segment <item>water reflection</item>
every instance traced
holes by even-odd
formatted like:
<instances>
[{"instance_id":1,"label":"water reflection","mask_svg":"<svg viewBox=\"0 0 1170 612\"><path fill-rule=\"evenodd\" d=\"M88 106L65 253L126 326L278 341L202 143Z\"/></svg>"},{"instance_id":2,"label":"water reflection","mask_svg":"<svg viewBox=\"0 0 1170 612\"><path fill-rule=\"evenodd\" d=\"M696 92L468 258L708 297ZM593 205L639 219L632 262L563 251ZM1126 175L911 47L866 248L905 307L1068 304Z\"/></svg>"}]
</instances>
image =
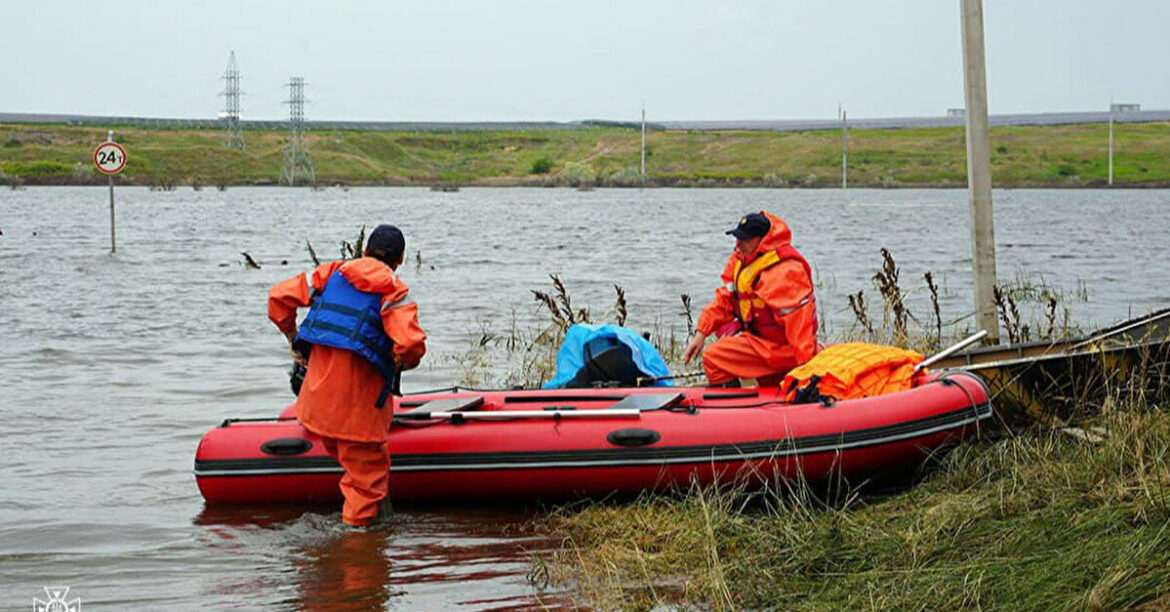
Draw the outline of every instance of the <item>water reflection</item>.
<instances>
[{"instance_id":1,"label":"water reflection","mask_svg":"<svg viewBox=\"0 0 1170 612\"><path fill-rule=\"evenodd\" d=\"M308 546L294 558L293 565L299 584L301 609L308 611L360 610L384 609L391 598L390 563L388 552L393 533L385 528L365 531L347 530Z\"/></svg>"},{"instance_id":2,"label":"water reflection","mask_svg":"<svg viewBox=\"0 0 1170 612\"><path fill-rule=\"evenodd\" d=\"M556 543L540 535L537 526L544 514L540 509L508 508L410 508L396 512L388 525L357 532L341 525L339 513L325 508L309 510L276 506L242 506L238 507L205 507L192 521L204 529L204 545L228 555L254 555L260 552L267 558L287 561L272 569L275 577L240 576L238 581L217 584L213 596L269 591L267 604L305 610L436 609L454 605L479 610L570 609L577 607L567 593L535 587L526 577L534 556L550 554Z\"/></svg>"}]
</instances>

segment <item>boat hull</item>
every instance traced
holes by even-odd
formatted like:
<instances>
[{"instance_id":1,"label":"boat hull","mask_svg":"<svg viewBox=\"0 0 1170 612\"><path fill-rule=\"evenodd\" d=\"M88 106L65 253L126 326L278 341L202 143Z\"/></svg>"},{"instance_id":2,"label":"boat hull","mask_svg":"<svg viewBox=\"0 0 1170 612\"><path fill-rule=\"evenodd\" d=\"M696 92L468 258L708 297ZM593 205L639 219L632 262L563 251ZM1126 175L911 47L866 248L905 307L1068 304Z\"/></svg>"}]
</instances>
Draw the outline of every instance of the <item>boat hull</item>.
<instances>
[{"instance_id":1,"label":"boat hull","mask_svg":"<svg viewBox=\"0 0 1170 612\"><path fill-rule=\"evenodd\" d=\"M838 402L834 405L782 403L774 390L658 389L614 389L569 391L457 392L404 397L399 410L425 410L427 401L484 397L478 415L517 410L575 410L583 418L522 418L453 422L449 419L396 420L386 442L391 455L391 498L396 501L565 500L723 483L754 487L784 480L820 481L830 477L859 479L876 472L917 469L927 457L975 433L992 412L985 386L976 375L952 371L905 392L880 397ZM196 454L195 477L207 502L227 504L328 502L338 499L341 468L325 451L319 438L285 413L285 420L262 422L226 422L203 437ZM625 396L638 395L666 397L668 393L680 394L670 406L631 414L607 415Z\"/></svg>"}]
</instances>

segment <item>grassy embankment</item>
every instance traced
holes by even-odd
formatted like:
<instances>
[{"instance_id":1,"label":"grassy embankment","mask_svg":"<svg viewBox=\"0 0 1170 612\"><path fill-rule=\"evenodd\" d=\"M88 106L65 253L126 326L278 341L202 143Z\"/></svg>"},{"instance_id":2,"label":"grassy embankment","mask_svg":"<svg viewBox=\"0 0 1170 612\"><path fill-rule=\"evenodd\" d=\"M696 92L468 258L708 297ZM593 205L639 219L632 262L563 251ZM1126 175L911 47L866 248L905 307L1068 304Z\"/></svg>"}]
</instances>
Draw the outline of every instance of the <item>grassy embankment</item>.
<instances>
[{"instance_id":1,"label":"grassy embankment","mask_svg":"<svg viewBox=\"0 0 1170 612\"><path fill-rule=\"evenodd\" d=\"M639 185L639 134L634 130L615 128L586 128L570 130L456 133L325 131L307 133L307 141L320 185L429 185L439 183L469 185ZM825 187L840 184L840 141L838 132L708 132L658 131L649 133L648 185ZM248 131L246 151L225 150L222 132L211 130L152 130L118 127L117 139L128 147L130 160L122 181L142 185L231 185L274 184L279 180L284 131ZM1107 177L1106 125L1000 127L992 130L994 178L998 187L1076 187L1104 185ZM850 130L850 185L860 187L961 186L965 184L964 134L961 128ZM105 138L105 128L52 125L0 125L0 181L30 184L84 184L100 182L88 159L93 147ZM1170 186L1170 123L1116 125L1115 182L1120 185Z\"/></svg>"},{"instance_id":2,"label":"grassy embankment","mask_svg":"<svg viewBox=\"0 0 1170 612\"><path fill-rule=\"evenodd\" d=\"M566 545L553 560L535 559L530 579L539 586L550 584L577 588L587 605L602 609L646 609L662 605L701 609L918 610L969 609L1063 610L1170 609L1170 414L1166 400L1170 387L1166 363L1151 363L1145 373L1119 388L1074 394L1087 440L1039 425L995 430L947 455L937 466L919 475L915 487L887 490L780 483L772 490L748 494L738 490L697 489L671 496L649 495L631 504L600 503L562 509L542 524ZM464 360L468 384L535 383L548 377L560 332L573 320L624 320L628 309L619 289L616 306L592 313L573 304L557 278L555 292L537 295L554 319L546 329L526 332L481 330ZM940 323L929 312L908 316L892 258L874 278L881 295L877 304L855 306L859 321L850 337L932 350L940 344ZM1049 288L1018 281L1003 288L1000 310L1006 328L1016 335L1057 336L1077 332L1057 322L1058 301L1065 298ZM692 327L689 314L685 323L655 329L652 336L677 373L680 338ZM486 364L511 355L516 369L497 382L485 377Z\"/></svg>"}]
</instances>

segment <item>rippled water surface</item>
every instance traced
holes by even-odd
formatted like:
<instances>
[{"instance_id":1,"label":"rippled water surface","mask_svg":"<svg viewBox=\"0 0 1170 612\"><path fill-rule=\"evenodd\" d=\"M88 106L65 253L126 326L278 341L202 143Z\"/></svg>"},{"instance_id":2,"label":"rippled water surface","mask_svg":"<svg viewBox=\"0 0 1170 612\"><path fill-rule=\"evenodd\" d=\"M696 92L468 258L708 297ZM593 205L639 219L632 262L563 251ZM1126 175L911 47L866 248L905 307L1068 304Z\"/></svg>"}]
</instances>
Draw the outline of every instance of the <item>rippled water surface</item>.
<instances>
[{"instance_id":1,"label":"rippled water surface","mask_svg":"<svg viewBox=\"0 0 1170 612\"><path fill-rule=\"evenodd\" d=\"M971 311L966 195L964 191L866 191L466 189L454 194L413 189L177 191L118 190L119 251L109 256L107 191L96 188L40 188L0 193L0 479L0 607L25 608L50 585L69 585L86 609L244 607L279 609L358 607L478 609L565 603L564 594L540 592L525 579L530 559L553 546L531 528L540 511L476 508L401 508L390 532L352 533L336 529L337 509L204 508L191 474L193 451L202 434L226 416L271 416L289 402L284 340L265 318L266 288L308 267L307 238L324 258L336 254L340 239L353 239L360 224L395 223L406 231L410 256L402 269L432 339L424 365L405 379L406 390L446 386L461 377L460 359L483 330L527 326L541 318L527 290L547 288L547 273L562 273L576 301L601 313L613 303L613 283L625 287L634 327L664 331L682 329L678 294L690 293L699 306L709 297L732 241L721 233L749 210L766 208L788 219L798 245L817 269L820 303L830 331L844 331L853 319L844 296L870 286L883 245L898 257L904 286L918 288L927 269L941 278L945 318L960 319ZM1042 281L1066 293L1073 318L1084 325L1104 323L1170 304L1170 191L1012 191L995 193L1000 278ZM242 250L262 263L261 271L242 267Z\"/></svg>"}]
</instances>

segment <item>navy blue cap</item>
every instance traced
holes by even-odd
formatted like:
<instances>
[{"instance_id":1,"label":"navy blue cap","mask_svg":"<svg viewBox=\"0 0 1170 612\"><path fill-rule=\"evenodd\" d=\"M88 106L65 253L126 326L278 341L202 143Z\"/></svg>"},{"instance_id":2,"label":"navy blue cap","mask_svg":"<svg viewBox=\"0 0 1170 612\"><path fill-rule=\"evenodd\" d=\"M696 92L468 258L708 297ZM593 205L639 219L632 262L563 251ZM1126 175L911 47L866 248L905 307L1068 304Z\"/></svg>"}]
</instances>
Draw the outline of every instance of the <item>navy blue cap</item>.
<instances>
[{"instance_id":1,"label":"navy blue cap","mask_svg":"<svg viewBox=\"0 0 1170 612\"><path fill-rule=\"evenodd\" d=\"M766 216L757 212L747 214L741 218L735 228L724 233L731 235L740 240L745 240L753 238L766 236L772 226Z\"/></svg>"},{"instance_id":2,"label":"navy blue cap","mask_svg":"<svg viewBox=\"0 0 1170 612\"><path fill-rule=\"evenodd\" d=\"M401 231L393 225L383 224L376 227L369 236L366 243L366 251L370 254L383 259L395 259L405 251L405 238Z\"/></svg>"}]
</instances>

